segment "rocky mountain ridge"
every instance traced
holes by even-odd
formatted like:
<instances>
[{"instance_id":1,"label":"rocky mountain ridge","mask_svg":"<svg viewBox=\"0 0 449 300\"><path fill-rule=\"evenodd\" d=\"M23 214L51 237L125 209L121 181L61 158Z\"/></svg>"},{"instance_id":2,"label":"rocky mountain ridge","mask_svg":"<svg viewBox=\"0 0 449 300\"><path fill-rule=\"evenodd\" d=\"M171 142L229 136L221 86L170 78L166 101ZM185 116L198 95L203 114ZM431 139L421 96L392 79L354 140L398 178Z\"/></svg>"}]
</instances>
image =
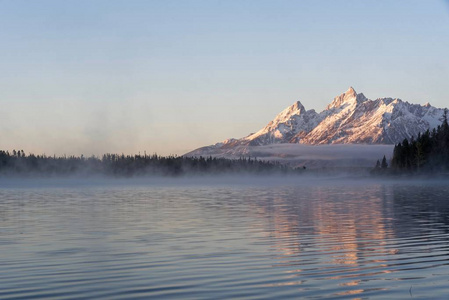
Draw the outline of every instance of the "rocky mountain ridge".
<instances>
[{"instance_id":1,"label":"rocky mountain ridge","mask_svg":"<svg viewBox=\"0 0 449 300\"><path fill-rule=\"evenodd\" d=\"M434 107L429 104L422 105L409 103L396 98L379 98L375 100L370 100L361 93L357 94L351 86L347 91L336 97L322 112L318 113L314 109L306 110L299 100L281 112L261 130L240 139L229 139L211 146L200 148L185 155L201 155L202 150L228 150L236 147L241 148L245 146L257 146L288 143L316 145L333 144L392 144L400 142L405 138L415 137L421 132L437 127L441 122L444 109Z\"/></svg>"}]
</instances>

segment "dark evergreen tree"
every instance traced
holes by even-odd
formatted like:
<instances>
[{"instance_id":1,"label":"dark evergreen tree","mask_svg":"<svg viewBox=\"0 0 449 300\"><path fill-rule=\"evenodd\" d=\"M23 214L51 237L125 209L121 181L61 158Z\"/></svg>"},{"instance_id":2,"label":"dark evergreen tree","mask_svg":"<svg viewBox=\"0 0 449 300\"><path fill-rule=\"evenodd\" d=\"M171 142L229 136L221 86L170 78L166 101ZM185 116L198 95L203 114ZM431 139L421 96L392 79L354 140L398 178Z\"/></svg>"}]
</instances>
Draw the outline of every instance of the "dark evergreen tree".
<instances>
[{"instance_id":1,"label":"dark evergreen tree","mask_svg":"<svg viewBox=\"0 0 449 300\"><path fill-rule=\"evenodd\" d=\"M381 167L382 169L386 169L388 166L388 165L385 155L384 155L382 160Z\"/></svg>"},{"instance_id":2,"label":"dark evergreen tree","mask_svg":"<svg viewBox=\"0 0 449 300\"><path fill-rule=\"evenodd\" d=\"M31 154L26 156L23 150L19 151L13 150L12 155L7 151L0 150L0 174L6 175L17 174L29 175L38 174L50 175L91 174L100 174L116 176L129 176L156 175L175 176L185 174L198 174L249 173L258 174L275 173L298 172L298 170L290 168L277 162L269 162L248 158L242 158L235 160L211 157L188 157L170 156L164 157L154 154L150 156L133 155L104 154L101 159L93 156L86 159L82 154L80 157L72 156L63 156L61 157Z\"/></svg>"},{"instance_id":3,"label":"dark evergreen tree","mask_svg":"<svg viewBox=\"0 0 449 300\"><path fill-rule=\"evenodd\" d=\"M449 135L448 112L446 108L442 118L442 124L431 131L429 129L423 133L418 135L417 139L412 138L410 141L406 139L401 143L395 146L393 153L392 164L392 168L399 171L419 172L424 171L428 171L437 172L445 170L449 170Z\"/></svg>"}]
</instances>

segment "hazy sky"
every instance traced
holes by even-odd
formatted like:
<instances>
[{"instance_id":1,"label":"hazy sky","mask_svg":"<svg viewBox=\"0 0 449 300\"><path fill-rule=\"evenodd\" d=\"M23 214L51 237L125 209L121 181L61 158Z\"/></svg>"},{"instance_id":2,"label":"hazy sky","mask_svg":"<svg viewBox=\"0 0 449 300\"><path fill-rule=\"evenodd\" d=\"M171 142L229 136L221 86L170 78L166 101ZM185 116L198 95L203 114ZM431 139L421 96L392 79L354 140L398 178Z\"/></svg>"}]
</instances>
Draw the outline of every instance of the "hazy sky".
<instances>
[{"instance_id":1,"label":"hazy sky","mask_svg":"<svg viewBox=\"0 0 449 300\"><path fill-rule=\"evenodd\" d=\"M197 1L67 0L42 1L0 0L0 150L22 149L26 152L53 154L100 154L106 152L133 154L145 150L149 153L179 154L232 137L238 138L260 129L279 112L299 99L306 108L321 111L333 98L351 86L371 99L388 96L422 104L428 101L433 105L441 107L449 106L449 3L445 1L261 1L215 1L211 0Z\"/></svg>"}]
</instances>

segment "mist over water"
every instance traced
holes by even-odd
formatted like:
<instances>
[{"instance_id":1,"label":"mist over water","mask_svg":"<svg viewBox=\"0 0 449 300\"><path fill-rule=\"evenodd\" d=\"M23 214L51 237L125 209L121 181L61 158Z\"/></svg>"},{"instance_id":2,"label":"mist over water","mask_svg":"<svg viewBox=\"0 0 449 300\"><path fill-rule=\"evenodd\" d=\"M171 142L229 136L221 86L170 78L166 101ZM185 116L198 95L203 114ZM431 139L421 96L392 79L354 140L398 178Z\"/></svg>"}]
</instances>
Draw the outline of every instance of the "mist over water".
<instances>
[{"instance_id":1,"label":"mist over water","mask_svg":"<svg viewBox=\"0 0 449 300\"><path fill-rule=\"evenodd\" d=\"M0 299L28 298L87 299L179 298L184 299L215 298L346 298L390 299L395 298L443 298L448 294L449 263L449 206L447 199L449 188L446 181L415 180L410 182L350 178L283 177L151 178L109 180L102 179L84 180L52 179L0 180Z\"/></svg>"}]
</instances>

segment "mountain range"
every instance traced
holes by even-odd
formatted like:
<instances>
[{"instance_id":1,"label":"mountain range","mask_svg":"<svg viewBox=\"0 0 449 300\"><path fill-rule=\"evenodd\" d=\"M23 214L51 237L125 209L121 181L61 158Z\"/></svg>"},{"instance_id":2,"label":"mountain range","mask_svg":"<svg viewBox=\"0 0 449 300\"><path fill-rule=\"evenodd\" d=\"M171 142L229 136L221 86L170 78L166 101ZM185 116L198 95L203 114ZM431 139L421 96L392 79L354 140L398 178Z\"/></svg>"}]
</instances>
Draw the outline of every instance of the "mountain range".
<instances>
[{"instance_id":1,"label":"mountain range","mask_svg":"<svg viewBox=\"0 0 449 300\"><path fill-rule=\"evenodd\" d=\"M229 139L217 144L200 148L186 154L188 156L212 155L219 156L235 156L248 154L247 147L267 146L277 144L295 144L316 145L339 144L391 145L416 136L421 132L434 128L441 124L444 109L433 107L428 102L424 105L412 104L397 98L379 98L375 100L370 100L350 87L347 91L338 96L322 111L318 113L313 109L306 110L299 100L281 112L263 128L258 131L240 139Z\"/></svg>"}]
</instances>

